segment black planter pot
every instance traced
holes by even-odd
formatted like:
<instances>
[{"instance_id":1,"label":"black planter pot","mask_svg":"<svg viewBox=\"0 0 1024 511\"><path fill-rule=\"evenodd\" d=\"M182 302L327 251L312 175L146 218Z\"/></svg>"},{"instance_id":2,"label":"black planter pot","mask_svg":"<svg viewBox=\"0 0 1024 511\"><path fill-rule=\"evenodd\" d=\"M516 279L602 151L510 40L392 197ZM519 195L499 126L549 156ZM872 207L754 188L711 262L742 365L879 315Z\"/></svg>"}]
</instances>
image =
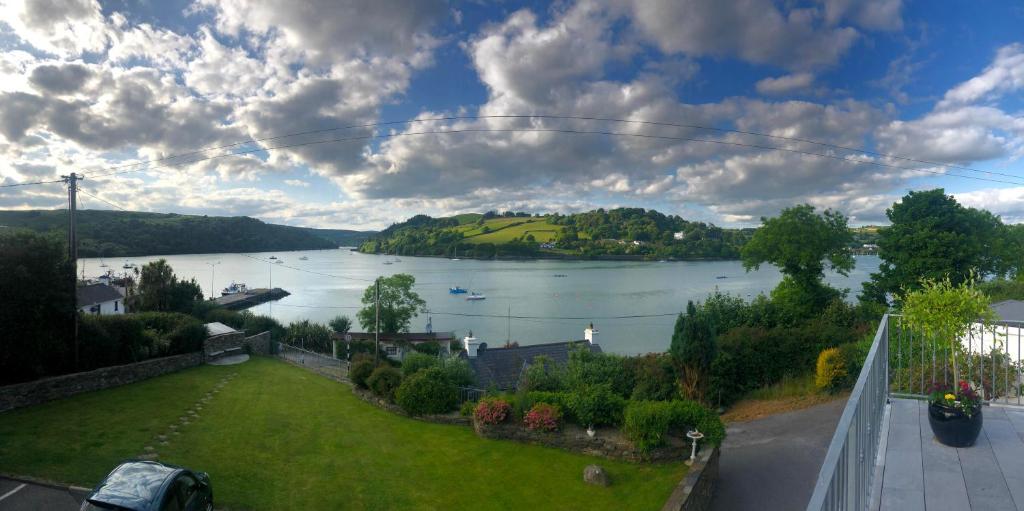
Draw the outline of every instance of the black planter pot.
<instances>
[{"instance_id":1,"label":"black planter pot","mask_svg":"<svg viewBox=\"0 0 1024 511\"><path fill-rule=\"evenodd\" d=\"M983 417L980 405L976 406L970 417L959 410L934 403L929 403L928 414L930 426L936 438L940 443L952 447L968 447L973 445L980 433L983 423Z\"/></svg>"}]
</instances>

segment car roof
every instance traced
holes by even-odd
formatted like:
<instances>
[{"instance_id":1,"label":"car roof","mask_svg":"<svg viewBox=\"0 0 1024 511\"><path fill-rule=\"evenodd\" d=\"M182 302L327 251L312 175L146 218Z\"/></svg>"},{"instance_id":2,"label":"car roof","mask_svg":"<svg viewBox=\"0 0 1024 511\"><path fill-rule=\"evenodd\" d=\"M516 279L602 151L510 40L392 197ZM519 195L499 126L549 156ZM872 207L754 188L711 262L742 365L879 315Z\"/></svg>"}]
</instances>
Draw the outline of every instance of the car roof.
<instances>
[{"instance_id":1,"label":"car roof","mask_svg":"<svg viewBox=\"0 0 1024 511\"><path fill-rule=\"evenodd\" d=\"M149 508L152 503L159 495L161 489L167 481L183 470L179 467L172 466L150 461L131 461L123 463L113 470L107 477L95 490L88 500L117 506L137 511L143 511Z\"/></svg>"}]
</instances>

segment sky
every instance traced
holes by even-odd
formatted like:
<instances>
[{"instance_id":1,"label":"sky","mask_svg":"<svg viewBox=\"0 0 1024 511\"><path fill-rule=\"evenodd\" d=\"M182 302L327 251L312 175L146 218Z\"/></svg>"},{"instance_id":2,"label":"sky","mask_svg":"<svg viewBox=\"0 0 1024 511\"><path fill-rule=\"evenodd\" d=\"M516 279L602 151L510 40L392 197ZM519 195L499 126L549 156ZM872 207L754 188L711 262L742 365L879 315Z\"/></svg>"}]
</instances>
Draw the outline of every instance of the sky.
<instances>
[{"instance_id":1,"label":"sky","mask_svg":"<svg viewBox=\"0 0 1024 511\"><path fill-rule=\"evenodd\" d=\"M630 0L531 2L347 0L192 0L0 0L0 187L0 209L66 208L66 190L61 183L4 186L54 180L71 172L85 175L79 207L217 215L248 215L273 223L326 228L378 229L420 213L435 216L492 210L571 213L602 207L642 207L725 226L748 226L801 202L842 211L854 225L885 223L885 210L908 191L942 187L966 205L987 208L1009 222L1024 222L1024 3L998 1L807 0Z\"/></svg>"}]
</instances>

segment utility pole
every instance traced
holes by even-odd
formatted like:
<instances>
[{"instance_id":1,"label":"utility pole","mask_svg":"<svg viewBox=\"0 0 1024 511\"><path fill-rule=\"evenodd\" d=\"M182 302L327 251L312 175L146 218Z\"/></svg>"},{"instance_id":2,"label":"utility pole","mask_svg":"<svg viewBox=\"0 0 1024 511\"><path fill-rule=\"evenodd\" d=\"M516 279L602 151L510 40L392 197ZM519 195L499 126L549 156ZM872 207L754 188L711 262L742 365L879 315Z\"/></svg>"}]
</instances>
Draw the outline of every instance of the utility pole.
<instances>
[{"instance_id":1,"label":"utility pole","mask_svg":"<svg viewBox=\"0 0 1024 511\"><path fill-rule=\"evenodd\" d=\"M73 325L74 359L76 371L79 366L79 332L77 302L77 246L76 223L77 193L77 181L82 178L73 172L66 176L61 176L63 180L68 186L69 216L68 245L68 256L73 268L71 284L72 309Z\"/></svg>"},{"instance_id":2,"label":"utility pole","mask_svg":"<svg viewBox=\"0 0 1024 511\"><path fill-rule=\"evenodd\" d=\"M507 337L506 344L509 345L511 344L510 335L510 322L511 310L511 306L509 303L508 307L507 326Z\"/></svg>"},{"instance_id":3,"label":"utility pole","mask_svg":"<svg viewBox=\"0 0 1024 511\"><path fill-rule=\"evenodd\" d=\"M268 301L268 315L272 317L273 290L272 281L272 272L273 264L268 261L269 275L269 280L268 284L271 300Z\"/></svg>"},{"instance_id":4,"label":"utility pole","mask_svg":"<svg viewBox=\"0 0 1024 511\"><path fill-rule=\"evenodd\" d=\"M379 361L379 342L380 320L380 277L378 277L375 282L375 361Z\"/></svg>"},{"instance_id":5,"label":"utility pole","mask_svg":"<svg viewBox=\"0 0 1024 511\"><path fill-rule=\"evenodd\" d=\"M211 282L210 295L209 297L211 300L215 298L215 289L214 280L215 270L215 266L221 264L221 260L213 263L205 263L211 267Z\"/></svg>"}]
</instances>

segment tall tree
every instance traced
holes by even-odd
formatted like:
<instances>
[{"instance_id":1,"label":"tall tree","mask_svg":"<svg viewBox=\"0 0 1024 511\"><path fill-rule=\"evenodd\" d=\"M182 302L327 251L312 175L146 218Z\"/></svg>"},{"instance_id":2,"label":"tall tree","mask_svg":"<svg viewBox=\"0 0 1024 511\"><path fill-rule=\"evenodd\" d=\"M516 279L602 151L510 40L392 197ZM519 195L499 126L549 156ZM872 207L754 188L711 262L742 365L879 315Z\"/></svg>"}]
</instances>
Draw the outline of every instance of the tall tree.
<instances>
[{"instance_id":1,"label":"tall tree","mask_svg":"<svg viewBox=\"0 0 1024 511\"><path fill-rule=\"evenodd\" d=\"M73 287L75 280L74 269L66 255L66 246L60 238L23 231L0 230L0 324L3 330L0 346L0 385L28 380L49 374L58 374L70 368L74 361L73 330L73 313L75 306Z\"/></svg>"},{"instance_id":2,"label":"tall tree","mask_svg":"<svg viewBox=\"0 0 1024 511\"><path fill-rule=\"evenodd\" d=\"M412 289L415 283L415 278L408 274L396 274L391 276L379 278L380 296L380 332L385 333L408 332L411 319L423 311L426 302ZM365 290L362 300L364 307L358 312L357 317L363 328L368 332L376 332L376 284L372 284Z\"/></svg>"},{"instance_id":3,"label":"tall tree","mask_svg":"<svg viewBox=\"0 0 1024 511\"><path fill-rule=\"evenodd\" d=\"M342 335L346 334L350 331L352 324L351 319L347 316L343 315L339 315L330 320L329 323L330 328L336 333Z\"/></svg>"},{"instance_id":4,"label":"tall tree","mask_svg":"<svg viewBox=\"0 0 1024 511\"><path fill-rule=\"evenodd\" d=\"M715 331L710 316L690 301L687 305L686 315L680 314L677 320L671 342L669 352L674 362L679 369L681 393L689 399L704 400L707 378L711 364L717 351Z\"/></svg>"},{"instance_id":5,"label":"tall tree","mask_svg":"<svg viewBox=\"0 0 1024 511\"><path fill-rule=\"evenodd\" d=\"M782 307L797 316L813 313L817 309L823 308L840 293L823 283L825 267L845 276L854 268L855 262L850 249L853 239L846 216L831 209L817 215L814 207L806 204L785 209L776 218L762 218L762 225L740 252L745 270L758 269L761 264L768 263L777 266L785 277L772 294L773 301L777 299Z\"/></svg>"},{"instance_id":6,"label":"tall tree","mask_svg":"<svg viewBox=\"0 0 1024 511\"><path fill-rule=\"evenodd\" d=\"M974 271L982 278L1009 272L1020 257L1019 250L1014 250L1016 237L1011 237L1000 219L987 211L964 207L941 189L910 192L885 212L892 225L879 230L879 256L882 260L877 273L873 273L870 281L864 284L862 299L880 303L886 303L887 294L898 295L904 289L912 290L919 289L923 279L939 281L948 277L953 287L966 282Z\"/></svg>"},{"instance_id":7,"label":"tall tree","mask_svg":"<svg viewBox=\"0 0 1024 511\"><path fill-rule=\"evenodd\" d=\"M189 281L179 280L164 258L147 264L142 267L137 293L133 295L131 305L135 310L144 311L164 311L190 313L194 304L204 298L199 284L193 279Z\"/></svg>"}]
</instances>

